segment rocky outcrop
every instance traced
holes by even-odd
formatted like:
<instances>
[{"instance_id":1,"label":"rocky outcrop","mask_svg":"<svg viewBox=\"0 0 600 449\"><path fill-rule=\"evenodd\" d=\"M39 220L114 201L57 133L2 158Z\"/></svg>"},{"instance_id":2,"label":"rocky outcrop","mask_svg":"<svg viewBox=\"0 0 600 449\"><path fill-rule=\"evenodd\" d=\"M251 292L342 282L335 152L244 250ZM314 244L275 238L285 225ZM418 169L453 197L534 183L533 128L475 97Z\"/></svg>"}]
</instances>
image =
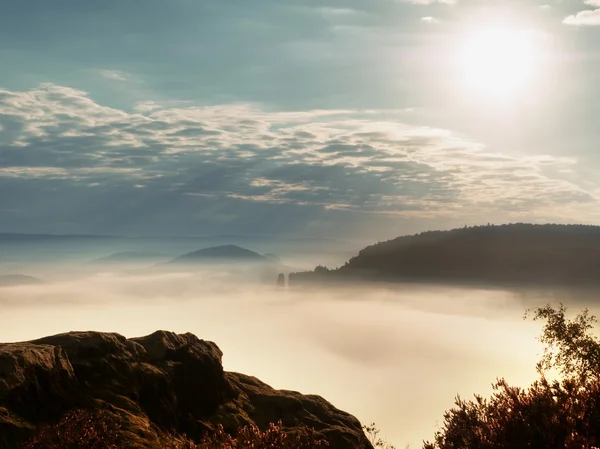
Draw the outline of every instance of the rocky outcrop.
<instances>
[{"instance_id":1,"label":"rocky outcrop","mask_svg":"<svg viewBox=\"0 0 600 449\"><path fill-rule=\"evenodd\" d=\"M279 287L284 287L285 289L286 284L285 279L285 275L284 273L280 273L277 278L276 285Z\"/></svg>"},{"instance_id":2,"label":"rocky outcrop","mask_svg":"<svg viewBox=\"0 0 600 449\"><path fill-rule=\"evenodd\" d=\"M266 428L270 422L276 422L280 420L285 427L292 428L310 427L319 432L335 448L364 448L371 447L364 437L360 422L353 416L336 408L322 397L313 395L305 395L292 391L274 389L254 377L236 373L226 373L226 377L233 389L233 402L235 409L243 412L236 415L247 418L241 421L243 425L254 423L262 428Z\"/></svg>"},{"instance_id":3,"label":"rocky outcrop","mask_svg":"<svg viewBox=\"0 0 600 449\"><path fill-rule=\"evenodd\" d=\"M13 447L21 438L29 433L33 423L49 419L64 412L70 406L78 388L78 382L73 369L65 351L59 347L24 343L22 344L0 344L0 447Z\"/></svg>"},{"instance_id":4,"label":"rocky outcrop","mask_svg":"<svg viewBox=\"0 0 600 449\"><path fill-rule=\"evenodd\" d=\"M19 442L31 434L33 427L41 423L55 420L72 408L101 409L118 416L123 424L122 430L129 447L153 447L162 433L184 433L197 440L221 423L230 433L250 423L265 429L269 423L281 420L285 428L292 432L311 426L335 448L370 448L357 419L335 407L322 398L289 391L276 390L252 377L223 371L222 353L215 343L202 340L191 334L181 334L159 331L145 337L129 339L117 334L90 332L75 332L48 337L25 343L0 344L0 449L19 447Z\"/></svg>"}]
</instances>

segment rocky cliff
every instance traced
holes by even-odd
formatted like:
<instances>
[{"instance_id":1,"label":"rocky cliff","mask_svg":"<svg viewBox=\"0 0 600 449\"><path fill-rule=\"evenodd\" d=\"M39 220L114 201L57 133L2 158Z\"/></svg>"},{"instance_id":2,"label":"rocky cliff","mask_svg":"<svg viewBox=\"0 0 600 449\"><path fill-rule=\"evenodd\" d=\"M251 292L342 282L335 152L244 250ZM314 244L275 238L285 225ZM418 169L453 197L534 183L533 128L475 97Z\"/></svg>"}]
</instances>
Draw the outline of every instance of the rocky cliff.
<instances>
[{"instance_id":1,"label":"rocky cliff","mask_svg":"<svg viewBox=\"0 0 600 449\"><path fill-rule=\"evenodd\" d=\"M349 414L339 410L321 397L274 389L253 377L224 371L221 363L222 353L215 343L202 340L191 334L181 334L159 331L145 337L128 339L116 333L75 332L47 337L32 342L0 344L0 448L17 448L32 432L37 424L54 421L70 409L79 408L104 411L115 415L122 423L121 430L128 447L155 448L163 432L185 434L197 440L220 424L231 434L249 423L264 429L272 422L282 421L283 426L292 432L307 427L314 428L320 436L328 440L331 448L372 448L362 432L360 422Z\"/></svg>"}]
</instances>

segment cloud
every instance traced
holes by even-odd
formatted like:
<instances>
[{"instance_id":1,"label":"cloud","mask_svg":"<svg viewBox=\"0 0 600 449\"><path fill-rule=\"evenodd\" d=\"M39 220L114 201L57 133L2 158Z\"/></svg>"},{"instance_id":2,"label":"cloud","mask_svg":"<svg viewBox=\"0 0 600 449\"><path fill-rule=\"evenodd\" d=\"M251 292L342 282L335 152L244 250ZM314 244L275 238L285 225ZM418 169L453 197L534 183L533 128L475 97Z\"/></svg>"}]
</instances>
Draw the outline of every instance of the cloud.
<instances>
[{"instance_id":1,"label":"cloud","mask_svg":"<svg viewBox=\"0 0 600 449\"><path fill-rule=\"evenodd\" d=\"M128 77L122 72L117 70L103 70L99 73L104 77L112 80L123 81L127 81Z\"/></svg>"},{"instance_id":2,"label":"cloud","mask_svg":"<svg viewBox=\"0 0 600 449\"><path fill-rule=\"evenodd\" d=\"M74 226L96 216L88 211L93 205L103 224L113 230L129 219L136 226L152 224L169 226L157 212L183 217L192 225L198 221L215 225L233 221L243 227L258 210L286 210L278 226L287 227L293 219L298 227L327 210L376 215L403 214L440 217L488 208L509 213L541 213L597 203L594 194L549 172L566 173L577 164L577 160L550 156L516 158L490 152L481 144L447 130L402 124L397 111L326 110L270 112L249 104L229 104L201 107L185 104L139 103L133 112L107 107L93 101L84 91L47 83L27 92L0 90L0 126L8 130L0 138L0 190L12 192L4 201L14 213L5 222L20 223L27 218L69 215Z\"/></svg>"},{"instance_id":3,"label":"cloud","mask_svg":"<svg viewBox=\"0 0 600 449\"><path fill-rule=\"evenodd\" d=\"M438 3L440 4L453 5L459 2L456 0L401 0L417 5L428 5Z\"/></svg>"},{"instance_id":4,"label":"cloud","mask_svg":"<svg viewBox=\"0 0 600 449\"><path fill-rule=\"evenodd\" d=\"M590 10L582 11L574 15L567 16L562 22L567 25L580 26L596 26L600 25L600 8L595 10Z\"/></svg>"},{"instance_id":5,"label":"cloud","mask_svg":"<svg viewBox=\"0 0 600 449\"><path fill-rule=\"evenodd\" d=\"M574 26L600 26L600 8L599 9L587 10L581 11L576 14L567 16L563 21L564 24ZM600 0L585 0L584 3L593 7L600 7L600 1Z\"/></svg>"},{"instance_id":6,"label":"cloud","mask_svg":"<svg viewBox=\"0 0 600 449\"><path fill-rule=\"evenodd\" d=\"M357 11L353 9L349 8L342 8L326 7L322 7L318 9L323 15L330 16L344 16L356 14Z\"/></svg>"},{"instance_id":7,"label":"cloud","mask_svg":"<svg viewBox=\"0 0 600 449\"><path fill-rule=\"evenodd\" d=\"M425 16L427 17L423 17L420 19L424 22L432 24L435 23L439 23L439 20L434 17L430 16Z\"/></svg>"}]
</instances>

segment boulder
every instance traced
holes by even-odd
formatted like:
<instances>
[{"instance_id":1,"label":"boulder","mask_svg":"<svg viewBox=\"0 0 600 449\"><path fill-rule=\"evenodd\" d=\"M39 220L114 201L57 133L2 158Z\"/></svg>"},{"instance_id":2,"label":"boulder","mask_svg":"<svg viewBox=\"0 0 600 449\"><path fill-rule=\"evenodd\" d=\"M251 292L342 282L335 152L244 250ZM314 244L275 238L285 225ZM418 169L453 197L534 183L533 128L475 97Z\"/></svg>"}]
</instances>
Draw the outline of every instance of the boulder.
<instances>
[{"instance_id":1,"label":"boulder","mask_svg":"<svg viewBox=\"0 0 600 449\"><path fill-rule=\"evenodd\" d=\"M0 447L16 447L17 442L31 432L34 423L55 418L76 404L79 385L72 366L64 349L49 345L39 345L27 343L0 344Z\"/></svg>"},{"instance_id":2,"label":"boulder","mask_svg":"<svg viewBox=\"0 0 600 449\"><path fill-rule=\"evenodd\" d=\"M256 379L242 374L225 372L222 365L222 352L215 343L202 340L194 335L158 331L145 337L127 339L119 334L92 332L74 332L52 336L25 343L0 344L0 449L18 447L18 442L26 438L37 424L56 420L71 408L101 409L119 417L123 424L122 431L129 447L153 447L163 434L185 434L197 440L221 423L230 433L250 423L264 429L272 422L280 421L291 433L310 426L330 442L332 448L371 448L356 417L339 410L322 398L291 391L276 390Z\"/></svg>"},{"instance_id":3,"label":"boulder","mask_svg":"<svg viewBox=\"0 0 600 449\"><path fill-rule=\"evenodd\" d=\"M304 395L298 392L285 390L277 390L262 382L257 378L237 373L225 373L234 391L234 400L236 411L234 415L240 417L248 417L242 424L255 424L261 428L265 428L272 422L281 421L284 427L293 430L298 430L308 427L313 428L318 435L328 440L333 448L368 448L372 446L367 442L360 422L353 416L336 408L322 397L314 395Z\"/></svg>"}]
</instances>

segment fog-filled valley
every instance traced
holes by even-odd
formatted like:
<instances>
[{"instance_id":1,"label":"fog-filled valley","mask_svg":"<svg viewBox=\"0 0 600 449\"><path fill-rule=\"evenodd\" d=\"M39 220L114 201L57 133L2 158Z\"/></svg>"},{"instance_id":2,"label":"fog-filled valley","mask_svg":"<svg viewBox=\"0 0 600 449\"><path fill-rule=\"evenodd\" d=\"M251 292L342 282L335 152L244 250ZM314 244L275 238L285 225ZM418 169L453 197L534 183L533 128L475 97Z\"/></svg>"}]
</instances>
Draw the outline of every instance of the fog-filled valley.
<instances>
[{"instance_id":1,"label":"fog-filled valley","mask_svg":"<svg viewBox=\"0 0 600 449\"><path fill-rule=\"evenodd\" d=\"M361 242L350 243L329 239L314 239L292 238L286 239L257 236L175 237L139 237L17 234L0 234L0 273L19 273L57 278L68 272L68 279L79 272L83 275L102 271L103 267L111 271L122 271L128 269L144 270L199 249L232 245L254 250L265 256L285 257L290 269L301 269L312 268L318 263L325 263L335 266L341 264L355 253L361 247Z\"/></svg>"},{"instance_id":2,"label":"fog-filled valley","mask_svg":"<svg viewBox=\"0 0 600 449\"><path fill-rule=\"evenodd\" d=\"M0 449L406 449L600 449L600 191L600 0L512 1L421 0L256 0L248 1L160 0L94 1L0 1Z\"/></svg>"},{"instance_id":3,"label":"fog-filled valley","mask_svg":"<svg viewBox=\"0 0 600 449\"><path fill-rule=\"evenodd\" d=\"M243 246L271 256L259 263L210 261L170 265L163 262L227 241L216 239L209 241L156 241L151 245L134 241L70 242L3 244L0 275L21 274L40 279L40 283L10 283L0 288L0 342L24 341L75 330L116 332L128 337L144 336L160 329L181 333L190 332L203 339L214 341L222 349L224 369L253 375L276 388L318 394L357 417L363 423L375 422L386 438L398 447L419 447L423 439L429 439L457 394L468 398L474 393L489 394L493 380L503 376L512 384L526 386L536 377L535 366L542 348L536 339L540 325L523 319L524 309L562 301L575 307L587 305L594 311L594 292L547 291L542 287L519 291L420 284L378 284L301 288L276 286L277 271L310 268L323 262L335 267L348 258L348 248L333 241L323 250L324 242L255 242Z\"/></svg>"}]
</instances>

